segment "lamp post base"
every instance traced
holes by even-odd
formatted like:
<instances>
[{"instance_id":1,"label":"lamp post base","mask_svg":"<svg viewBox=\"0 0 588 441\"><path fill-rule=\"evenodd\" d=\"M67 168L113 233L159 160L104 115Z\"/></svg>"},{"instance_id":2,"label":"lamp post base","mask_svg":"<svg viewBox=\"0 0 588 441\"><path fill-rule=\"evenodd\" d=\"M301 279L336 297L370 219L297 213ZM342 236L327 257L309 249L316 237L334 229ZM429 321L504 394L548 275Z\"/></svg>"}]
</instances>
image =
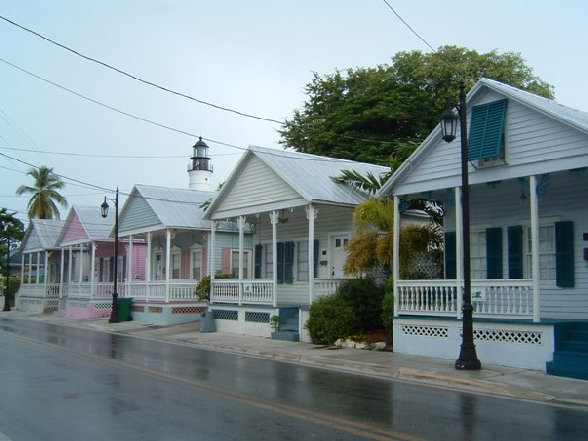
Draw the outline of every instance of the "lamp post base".
<instances>
[{"instance_id":1,"label":"lamp post base","mask_svg":"<svg viewBox=\"0 0 588 441\"><path fill-rule=\"evenodd\" d=\"M462 345L459 358L455 361L455 368L459 370L481 370L481 363L477 356L474 346L466 346Z\"/></svg>"}]
</instances>

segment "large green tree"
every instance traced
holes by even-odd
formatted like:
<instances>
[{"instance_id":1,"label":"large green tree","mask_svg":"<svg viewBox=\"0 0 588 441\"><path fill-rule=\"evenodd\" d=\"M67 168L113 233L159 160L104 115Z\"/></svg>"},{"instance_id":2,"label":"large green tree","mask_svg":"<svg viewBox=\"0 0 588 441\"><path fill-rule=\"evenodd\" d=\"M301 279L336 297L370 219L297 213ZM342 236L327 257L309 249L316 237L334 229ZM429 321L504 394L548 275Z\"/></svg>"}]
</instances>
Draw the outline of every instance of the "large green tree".
<instances>
[{"instance_id":1,"label":"large green tree","mask_svg":"<svg viewBox=\"0 0 588 441\"><path fill-rule=\"evenodd\" d=\"M64 208L67 208L67 200L57 191L62 189L65 185L61 178L54 173L52 168L41 166L42 167L30 169L27 174L33 178L34 182L32 186L22 185L16 190L16 194L20 196L30 194L31 198L28 204L28 217L31 218L47 219L60 218L60 213L57 204Z\"/></svg>"},{"instance_id":2,"label":"large green tree","mask_svg":"<svg viewBox=\"0 0 588 441\"><path fill-rule=\"evenodd\" d=\"M9 256L14 249L18 246L24 235L23 224L20 220L15 217L15 213L11 213L6 210L6 208L0 208L0 272L5 278L5 286L3 287L4 297L4 304L3 311L10 311L9 286Z\"/></svg>"},{"instance_id":3,"label":"large green tree","mask_svg":"<svg viewBox=\"0 0 588 441\"><path fill-rule=\"evenodd\" d=\"M287 119L281 131L281 144L299 151L332 157L351 159L397 167L413 149L428 135L438 122L447 102L458 102L458 82L463 81L468 91L481 77L493 79L553 99L553 87L536 76L519 53L506 52L501 54L496 51L480 54L474 50L453 46L444 46L432 53L413 51L399 52L392 57L392 63L368 68L353 68L323 76L316 73L305 90L308 97L302 108L294 112L292 118Z\"/></svg>"}]
</instances>

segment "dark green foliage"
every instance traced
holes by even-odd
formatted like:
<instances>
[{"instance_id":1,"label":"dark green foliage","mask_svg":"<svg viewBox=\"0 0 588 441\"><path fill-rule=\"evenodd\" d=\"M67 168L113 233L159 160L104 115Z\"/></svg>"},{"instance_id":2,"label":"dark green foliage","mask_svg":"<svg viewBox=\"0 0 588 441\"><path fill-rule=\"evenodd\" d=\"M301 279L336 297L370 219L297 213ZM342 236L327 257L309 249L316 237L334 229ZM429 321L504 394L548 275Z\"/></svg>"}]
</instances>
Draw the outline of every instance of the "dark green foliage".
<instances>
[{"instance_id":1,"label":"dark green foliage","mask_svg":"<svg viewBox=\"0 0 588 441\"><path fill-rule=\"evenodd\" d=\"M493 79L553 99L553 87L536 76L519 53L508 52L500 54L496 51L481 54L473 50L454 46L444 46L431 53L416 51L399 52L393 56L390 65L385 64L370 68L361 67L323 76L316 73L306 88L307 99L302 109L295 111L292 117L286 121L281 132L281 145L303 152L392 166L394 170L430 132L438 123L448 101L458 102L458 83L463 80L467 91L482 77Z\"/></svg>"},{"instance_id":2,"label":"dark green foliage","mask_svg":"<svg viewBox=\"0 0 588 441\"><path fill-rule=\"evenodd\" d=\"M202 301L205 300L210 300L211 283L210 276L204 276L198 283L195 288L194 293L195 297ZM232 274L222 274L218 272L215 275L215 279L233 279L236 277Z\"/></svg>"},{"instance_id":3,"label":"dark green foliage","mask_svg":"<svg viewBox=\"0 0 588 441\"><path fill-rule=\"evenodd\" d=\"M384 297L384 288L377 285L373 279L365 278L367 279L349 279L342 282L336 294L339 298L351 306L362 330L366 331L381 328L382 324L381 319L381 311L382 301Z\"/></svg>"},{"instance_id":4,"label":"dark green foliage","mask_svg":"<svg viewBox=\"0 0 588 441\"><path fill-rule=\"evenodd\" d=\"M387 281L385 287L385 293L384 297L382 301L381 312L381 320L385 329L386 329L389 335L392 336L393 328L394 301L393 283L393 279L390 277Z\"/></svg>"},{"instance_id":5,"label":"dark green foliage","mask_svg":"<svg viewBox=\"0 0 588 441\"><path fill-rule=\"evenodd\" d=\"M355 314L352 306L335 294L330 296L325 296L314 301L310 308L310 316L305 326L308 330L312 339L313 343L318 344L332 345L338 338L345 338L358 333L360 330L359 322Z\"/></svg>"}]
</instances>

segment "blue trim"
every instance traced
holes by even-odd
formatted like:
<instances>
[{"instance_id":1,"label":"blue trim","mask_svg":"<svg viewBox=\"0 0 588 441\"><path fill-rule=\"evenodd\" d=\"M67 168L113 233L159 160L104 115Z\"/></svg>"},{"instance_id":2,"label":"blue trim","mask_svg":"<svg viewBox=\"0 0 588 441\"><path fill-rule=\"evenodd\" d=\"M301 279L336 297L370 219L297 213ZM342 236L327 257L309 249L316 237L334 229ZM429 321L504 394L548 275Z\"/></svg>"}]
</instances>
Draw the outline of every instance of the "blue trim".
<instances>
[{"instance_id":1,"label":"blue trim","mask_svg":"<svg viewBox=\"0 0 588 441\"><path fill-rule=\"evenodd\" d=\"M468 160L489 159L503 157L504 133L504 125L505 121L507 100L506 99L472 107L470 129L468 141Z\"/></svg>"}]
</instances>

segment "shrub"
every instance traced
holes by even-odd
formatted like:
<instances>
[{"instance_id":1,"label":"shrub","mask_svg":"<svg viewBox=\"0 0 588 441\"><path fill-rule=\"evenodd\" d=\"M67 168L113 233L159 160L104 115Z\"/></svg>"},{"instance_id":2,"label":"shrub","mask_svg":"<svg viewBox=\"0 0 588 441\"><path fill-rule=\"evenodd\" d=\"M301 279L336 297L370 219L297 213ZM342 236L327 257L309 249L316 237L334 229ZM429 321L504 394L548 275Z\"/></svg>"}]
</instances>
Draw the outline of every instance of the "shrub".
<instances>
[{"instance_id":1,"label":"shrub","mask_svg":"<svg viewBox=\"0 0 588 441\"><path fill-rule=\"evenodd\" d=\"M337 295L323 297L316 300L310 307L310 317L305 326L309 332L313 343L331 345L339 338L346 338L359 332L361 328L352 306Z\"/></svg>"},{"instance_id":2,"label":"shrub","mask_svg":"<svg viewBox=\"0 0 588 441\"><path fill-rule=\"evenodd\" d=\"M385 289L385 293L384 297L382 301L381 310L381 320L384 327L387 331L390 336L392 336L393 330L394 301L394 294L393 289L392 278L389 278L386 283Z\"/></svg>"},{"instance_id":3,"label":"shrub","mask_svg":"<svg viewBox=\"0 0 588 441\"><path fill-rule=\"evenodd\" d=\"M382 303L385 291L382 286L378 286L374 280L370 278L364 279L350 279L343 281L337 291L336 296L349 305L357 318L361 330L366 331L381 328L382 324L381 316L382 314Z\"/></svg>"},{"instance_id":4,"label":"shrub","mask_svg":"<svg viewBox=\"0 0 588 441\"><path fill-rule=\"evenodd\" d=\"M204 276L198 283L195 288L194 293L198 300L209 300L210 296L210 292L211 284L210 276Z\"/></svg>"}]
</instances>

